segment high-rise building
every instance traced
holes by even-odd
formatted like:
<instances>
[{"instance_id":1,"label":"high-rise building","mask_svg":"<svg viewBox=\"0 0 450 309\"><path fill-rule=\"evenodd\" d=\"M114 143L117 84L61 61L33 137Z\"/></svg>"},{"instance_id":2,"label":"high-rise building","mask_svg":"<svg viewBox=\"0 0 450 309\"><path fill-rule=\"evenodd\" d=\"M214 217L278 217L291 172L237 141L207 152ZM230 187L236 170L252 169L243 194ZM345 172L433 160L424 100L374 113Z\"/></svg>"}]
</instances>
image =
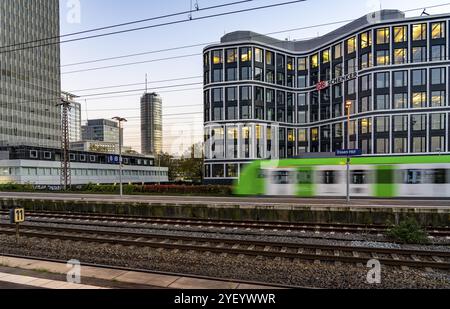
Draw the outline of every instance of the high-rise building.
<instances>
[{"instance_id":1,"label":"high-rise building","mask_svg":"<svg viewBox=\"0 0 450 309\"><path fill-rule=\"evenodd\" d=\"M162 99L158 94L154 93L145 93L141 99L141 143L142 153L148 155L156 155L162 152L163 137L162 136Z\"/></svg>"},{"instance_id":2,"label":"high-rise building","mask_svg":"<svg viewBox=\"0 0 450 309\"><path fill-rule=\"evenodd\" d=\"M118 122L112 120L104 119L97 119L93 120L88 120L86 125L82 127L82 141L99 141L113 143L119 143L119 136L120 138L119 130L119 126ZM123 146L123 139L121 143Z\"/></svg>"},{"instance_id":3,"label":"high-rise building","mask_svg":"<svg viewBox=\"0 0 450 309\"><path fill-rule=\"evenodd\" d=\"M58 44L25 49L30 46L27 42L59 36L59 0L0 0L0 46L11 46L2 50L0 54L0 145L24 145L60 148L61 130L61 114L60 109L57 105L60 100L60 52Z\"/></svg>"},{"instance_id":4,"label":"high-rise building","mask_svg":"<svg viewBox=\"0 0 450 309\"><path fill-rule=\"evenodd\" d=\"M330 153L343 149L361 149L364 156L437 155L450 153L449 60L450 14L406 18L403 12L395 10L383 10L358 19L324 36L302 41L286 41L247 31L239 31L225 35L220 43L206 47L204 53L205 182L228 183L238 178L245 164L260 159L279 159L301 157L308 153ZM349 126L347 119L348 112L350 116Z\"/></svg>"},{"instance_id":5,"label":"high-rise building","mask_svg":"<svg viewBox=\"0 0 450 309\"><path fill-rule=\"evenodd\" d=\"M77 97L76 95L65 92L62 92L62 99L67 100L70 104L68 112L69 134L69 138L70 142L74 142L81 141L81 104L75 101Z\"/></svg>"}]
</instances>

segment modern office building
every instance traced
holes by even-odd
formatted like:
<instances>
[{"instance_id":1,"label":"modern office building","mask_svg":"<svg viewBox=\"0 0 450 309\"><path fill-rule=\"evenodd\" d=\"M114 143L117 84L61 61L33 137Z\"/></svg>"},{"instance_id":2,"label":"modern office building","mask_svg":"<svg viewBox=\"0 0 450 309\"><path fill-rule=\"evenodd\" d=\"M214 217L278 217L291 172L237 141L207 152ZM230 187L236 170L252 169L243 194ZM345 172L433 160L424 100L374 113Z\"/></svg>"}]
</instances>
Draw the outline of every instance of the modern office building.
<instances>
[{"instance_id":1,"label":"modern office building","mask_svg":"<svg viewBox=\"0 0 450 309\"><path fill-rule=\"evenodd\" d=\"M162 99L158 94L154 93L145 93L141 98L141 143L142 153L148 155L156 155L162 152L163 141L162 130Z\"/></svg>"},{"instance_id":2,"label":"modern office building","mask_svg":"<svg viewBox=\"0 0 450 309\"><path fill-rule=\"evenodd\" d=\"M104 119L97 119L93 120L88 120L86 125L82 127L82 141L98 141L112 143L119 143L120 134L118 122L112 120ZM123 146L123 139L121 143Z\"/></svg>"},{"instance_id":3,"label":"modern office building","mask_svg":"<svg viewBox=\"0 0 450 309\"><path fill-rule=\"evenodd\" d=\"M37 186L55 186L56 189L60 184L61 162L61 150L57 149L25 146L16 146L12 147L0 147L0 184L10 183L25 184L29 184ZM71 181L72 185L95 184L115 184L119 182L119 156L116 154L109 154L93 152L76 151L72 150L70 152L71 170ZM156 167L154 158L136 155L123 155L123 183L142 184L161 183L168 182L168 167Z\"/></svg>"},{"instance_id":4,"label":"modern office building","mask_svg":"<svg viewBox=\"0 0 450 309\"><path fill-rule=\"evenodd\" d=\"M225 35L219 43L204 48L205 180L212 183L227 183L238 177L243 165L253 160L302 157L305 153L330 153L345 148L362 149L364 156L438 154L449 153L449 112L449 59L450 15L440 15L406 18L402 12L395 10L385 10L363 17L321 37L303 41L284 41L247 31L239 31ZM347 113L349 109L351 121L347 127ZM347 134L351 136L347 145Z\"/></svg>"},{"instance_id":5,"label":"modern office building","mask_svg":"<svg viewBox=\"0 0 450 309\"><path fill-rule=\"evenodd\" d=\"M61 96L62 100L67 100L70 104L68 112L69 132L69 138L70 142L76 142L82 140L81 127L81 104L75 101L77 97L76 95L65 92L62 92Z\"/></svg>"},{"instance_id":6,"label":"modern office building","mask_svg":"<svg viewBox=\"0 0 450 309\"><path fill-rule=\"evenodd\" d=\"M60 99L60 52L58 44L26 49L29 45L25 44L15 45L13 44L21 43L59 36L59 0L1 0L0 5L0 46L9 46L0 53L0 145L18 145L22 144L49 147L60 147L61 132L60 111L56 105Z\"/></svg>"}]
</instances>

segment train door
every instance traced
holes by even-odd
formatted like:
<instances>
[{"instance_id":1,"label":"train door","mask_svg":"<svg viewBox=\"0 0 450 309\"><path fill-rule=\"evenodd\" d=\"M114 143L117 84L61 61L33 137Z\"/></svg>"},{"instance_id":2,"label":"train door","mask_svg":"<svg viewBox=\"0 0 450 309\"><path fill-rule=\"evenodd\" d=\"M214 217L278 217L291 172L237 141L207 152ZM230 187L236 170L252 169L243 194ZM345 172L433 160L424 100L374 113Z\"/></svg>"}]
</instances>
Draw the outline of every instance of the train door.
<instances>
[{"instance_id":1,"label":"train door","mask_svg":"<svg viewBox=\"0 0 450 309\"><path fill-rule=\"evenodd\" d=\"M373 195L370 185L371 181L370 180L370 172L369 167L355 167L355 169L351 170L351 177L350 188L351 196L360 197L367 197Z\"/></svg>"},{"instance_id":2,"label":"train door","mask_svg":"<svg viewBox=\"0 0 450 309\"><path fill-rule=\"evenodd\" d=\"M309 167L304 167L297 171L297 187L295 196L296 195L302 197L311 197L315 196L314 174L314 172L313 168Z\"/></svg>"},{"instance_id":3,"label":"train door","mask_svg":"<svg viewBox=\"0 0 450 309\"><path fill-rule=\"evenodd\" d=\"M266 173L267 180L266 183L266 195L273 196L292 196L296 195L296 185L297 175L295 170L291 169L282 170L276 169L271 170L267 170Z\"/></svg>"},{"instance_id":4,"label":"train door","mask_svg":"<svg viewBox=\"0 0 450 309\"><path fill-rule=\"evenodd\" d=\"M375 172L374 196L380 198L391 198L397 195L394 176L394 166L377 166Z\"/></svg>"}]
</instances>

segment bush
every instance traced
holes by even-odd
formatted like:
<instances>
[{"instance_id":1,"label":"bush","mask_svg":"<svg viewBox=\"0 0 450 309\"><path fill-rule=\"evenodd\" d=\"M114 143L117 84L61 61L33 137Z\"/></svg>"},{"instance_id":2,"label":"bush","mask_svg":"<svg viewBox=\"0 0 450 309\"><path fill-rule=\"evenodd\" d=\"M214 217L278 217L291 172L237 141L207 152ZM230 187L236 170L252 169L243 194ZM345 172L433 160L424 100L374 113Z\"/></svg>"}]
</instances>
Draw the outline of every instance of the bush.
<instances>
[{"instance_id":1,"label":"bush","mask_svg":"<svg viewBox=\"0 0 450 309\"><path fill-rule=\"evenodd\" d=\"M387 235L397 241L410 244L423 244L428 242L428 236L426 232L417 221L413 218L408 218L392 228L388 230Z\"/></svg>"}]
</instances>

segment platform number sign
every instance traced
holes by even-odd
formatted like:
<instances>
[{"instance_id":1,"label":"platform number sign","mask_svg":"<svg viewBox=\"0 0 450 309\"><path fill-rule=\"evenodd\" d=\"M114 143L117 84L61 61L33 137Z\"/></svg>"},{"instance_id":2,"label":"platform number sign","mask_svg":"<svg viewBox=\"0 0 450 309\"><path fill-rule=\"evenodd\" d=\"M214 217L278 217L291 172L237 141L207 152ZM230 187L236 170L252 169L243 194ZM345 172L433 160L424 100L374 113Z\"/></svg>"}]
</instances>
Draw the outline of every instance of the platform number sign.
<instances>
[{"instance_id":1,"label":"platform number sign","mask_svg":"<svg viewBox=\"0 0 450 309\"><path fill-rule=\"evenodd\" d=\"M15 208L11 210L10 219L11 217L11 223L21 223L25 221L25 212L24 208Z\"/></svg>"}]
</instances>

